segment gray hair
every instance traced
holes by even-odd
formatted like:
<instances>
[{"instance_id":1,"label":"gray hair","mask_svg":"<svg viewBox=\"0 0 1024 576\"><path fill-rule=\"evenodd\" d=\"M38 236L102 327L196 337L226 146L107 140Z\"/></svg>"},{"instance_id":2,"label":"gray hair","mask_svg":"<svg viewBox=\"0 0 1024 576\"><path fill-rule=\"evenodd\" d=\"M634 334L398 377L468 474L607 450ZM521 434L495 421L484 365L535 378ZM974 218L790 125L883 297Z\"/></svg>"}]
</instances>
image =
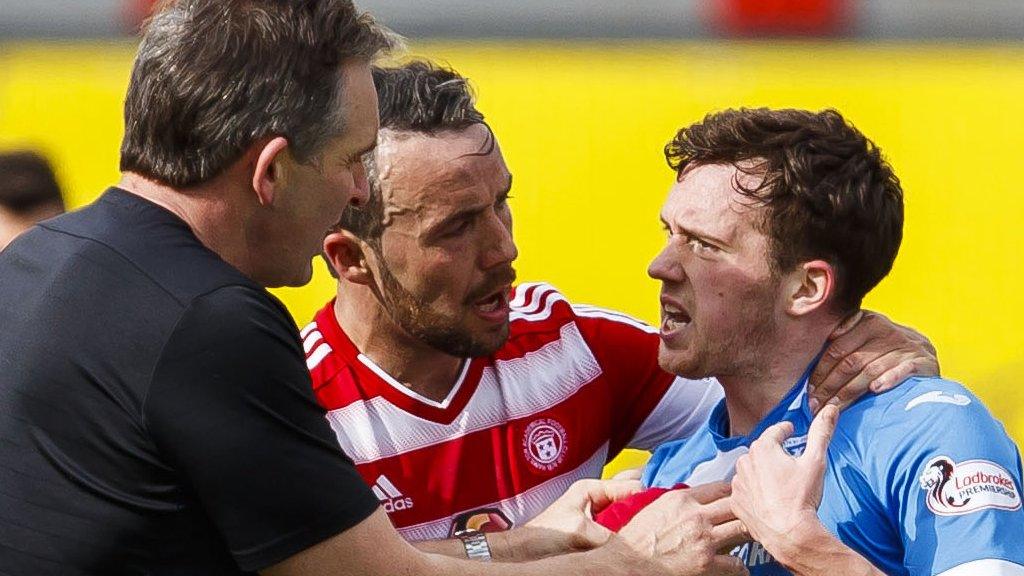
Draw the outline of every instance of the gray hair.
<instances>
[{"instance_id":1,"label":"gray hair","mask_svg":"<svg viewBox=\"0 0 1024 576\"><path fill-rule=\"evenodd\" d=\"M342 63L359 59L369 61L399 44L397 37L347 0L179 0L164 3L147 25L134 65L125 105L125 133L121 148L121 170L136 172L174 187L189 187L211 179L240 157L255 140L271 136L284 136L298 161L310 161L330 138L341 133L345 114L337 104L342 93L338 83Z\"/></svg>"}]
</instances>

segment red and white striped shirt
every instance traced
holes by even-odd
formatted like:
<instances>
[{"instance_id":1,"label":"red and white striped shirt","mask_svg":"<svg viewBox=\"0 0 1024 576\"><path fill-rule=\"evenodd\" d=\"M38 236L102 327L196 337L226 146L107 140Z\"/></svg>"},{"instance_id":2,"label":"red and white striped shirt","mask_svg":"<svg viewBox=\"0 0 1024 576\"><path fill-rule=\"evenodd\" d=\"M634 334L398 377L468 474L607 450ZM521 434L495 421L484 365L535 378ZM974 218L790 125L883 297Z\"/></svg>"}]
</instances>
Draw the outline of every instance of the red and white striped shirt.
<instances>
[{"instance_id":1,"label":"red and white striped shirt","mask_svg":"<svg viewBox=\"0 0 1024 576\"><path fill-rule=\"evenodd\" d=\"M461 529L500 530L524 523L548 506L576 480L600 477L603 466L626 446L648 450L667 440L688 436L699 429L723 394L715 380L685 380L661 371L657 365L658 331L623 314L586 306L573 306L549 284L530 283L517 286L511 300L510 337L494 355L468 360L448 397L439 403L414 393L358 351L337 323L331 301L301 333L318 401L329 411L327 417L341 445L381 501L395 527L409 541L444 538Z\"/></svg>"}]
</instances>

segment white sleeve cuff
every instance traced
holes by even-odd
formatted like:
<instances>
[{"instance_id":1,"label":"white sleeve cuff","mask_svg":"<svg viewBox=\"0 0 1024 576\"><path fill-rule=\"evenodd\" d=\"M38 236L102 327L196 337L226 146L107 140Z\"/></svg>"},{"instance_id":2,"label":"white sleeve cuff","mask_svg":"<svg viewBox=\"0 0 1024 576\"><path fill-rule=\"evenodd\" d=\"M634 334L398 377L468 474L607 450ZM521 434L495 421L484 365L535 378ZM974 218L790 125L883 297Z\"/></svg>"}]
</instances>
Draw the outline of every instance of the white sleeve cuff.
<instances>
[{"instance_id":1,"label":"white sleeve cuff","mask_svg":"<svg viewBox=\"0 0 1024 576\"><path fill-rule=\"evenodd\" d=\"M962 564L943 572L936 576L1024 576L1024 566L1009 561L994 559L983 559Z\"/></svg>"}]
</instances>

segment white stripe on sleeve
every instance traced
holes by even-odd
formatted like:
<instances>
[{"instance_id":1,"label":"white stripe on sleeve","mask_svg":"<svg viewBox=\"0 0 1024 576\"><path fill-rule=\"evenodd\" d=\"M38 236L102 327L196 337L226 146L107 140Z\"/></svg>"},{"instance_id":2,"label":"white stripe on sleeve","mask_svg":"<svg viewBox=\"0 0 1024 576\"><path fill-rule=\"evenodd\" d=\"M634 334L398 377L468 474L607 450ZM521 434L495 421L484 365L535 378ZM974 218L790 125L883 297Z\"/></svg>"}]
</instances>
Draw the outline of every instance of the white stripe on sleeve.
<instances>
[{"instance_id":1,"label":"white stripe on sleeve","mask_svg":"<svg viewBox=\"0 0 1024 576\"><path fill-rule=\"evenodd\" d=\"M936 576L1024 576L1024 566L1003 560L997 559L982 559L962 564L943 572Z\"/></svg>"},{"instance_id":2,"label":"white stripe on sleeve","mask_svg":"<svg viewBox=\"0 0 1024 576\"><path fill-rule=\"evenodd\" d=\"M693 435L706 423L711 412L724 396L721 385L713 378L694 380L677 377L656 406L642 424L628 446L635 449L650 450L667 441L685 438Z\"/></svg>"}]
</instances>

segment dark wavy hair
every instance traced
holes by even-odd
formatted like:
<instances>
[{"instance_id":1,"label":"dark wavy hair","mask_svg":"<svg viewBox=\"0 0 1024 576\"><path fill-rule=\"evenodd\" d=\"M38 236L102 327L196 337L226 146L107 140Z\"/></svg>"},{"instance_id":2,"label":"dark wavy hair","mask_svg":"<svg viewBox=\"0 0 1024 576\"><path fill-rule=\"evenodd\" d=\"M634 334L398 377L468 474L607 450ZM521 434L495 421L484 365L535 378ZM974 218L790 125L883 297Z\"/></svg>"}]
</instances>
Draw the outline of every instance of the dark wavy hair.
<instances>
[{"instance_id":1,"label":"dark wavy hair","mask_svg":"<svg viewBox=\"0 0 1024 576\"><path fill-rule=\"evenodd\" d=\"M841 313L859 308L863 297L890 271L902 240L903 196L900 183L877 147L833 109L815 113L797 109L730 109L707 115L702 121L680 130L664 150L668 163L680 179L692 167L711 164L731 164L743 173L758 176L758 185L746 188L736 177L733 188L756 203L767 207L761 226L770 239L770 264L775 273L788 271L800 263L815 259L827 260L837 270L837 283L833 306Z\"/></svg>"},{"instance_id":2,"label":"dark wavy hair","mask_svg":"<svg viewBox=\"0 0 1024 576\"><path fill-rule=\"evenodd\" d=\"M430 134L448 130L461 130L475 124L485 124L484 115L475 108L475 97L467 79L451 69L440 67L426 61L413 61L397 67L374 67L373 78L378 93L381 129ZM367 168L370 190L368 201L359 206L351 205L345 210L336 228L342 228L377 247L383 228L384 207L375 161L372 153L363 158ZM485 147L493 148L494 142L492 134Z\"/></svg>"}]
</instances>

